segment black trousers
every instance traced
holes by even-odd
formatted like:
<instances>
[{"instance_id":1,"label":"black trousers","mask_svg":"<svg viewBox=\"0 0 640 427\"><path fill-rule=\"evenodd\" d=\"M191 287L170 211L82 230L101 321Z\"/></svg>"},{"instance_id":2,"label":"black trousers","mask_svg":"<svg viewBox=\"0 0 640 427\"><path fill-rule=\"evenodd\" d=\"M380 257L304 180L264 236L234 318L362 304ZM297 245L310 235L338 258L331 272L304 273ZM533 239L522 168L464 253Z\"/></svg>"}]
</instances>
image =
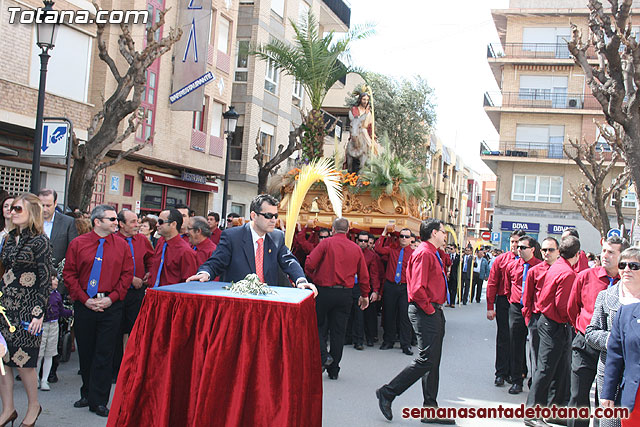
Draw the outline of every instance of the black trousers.
<instances>
[{"instance_id":1,"label":"black trousers","mask_svg":"<svg viewBox=\"0 0 640 427\"><path fill-rule=\"evenodd\" d=\"M463 304L466 304L469 298L470 284L470 278L469 273L464 273L463 271L462 276L462 292L461 299Z\"/></svg>"},{"instance_id":2,"label":"black trousers","mask_svg":"<svg viewBox=\"0 0 640 427\"><path fill-rule=\"evenodd\" d=\"M384 317L383 328L384 326L383 337L383 343L393 345L395 341L397 332L400 340L400 344L402 348L410 346L411 338L411 325L408 315L408 307L407 284L397 284L386 280L384 287L383 305Z\"/></svg>"},{"instance_id":3,"label":"black trousers","mask_svg":"<svg viewBox=\"0 0 640 427\"><path fill-rule=\"evenodd\" d=\"M510 376L510 342L509 319L509 314L510 304L506 295L497 295L495 299L496 323L497 327L496 344L496 348L495 375L506 378Z\"/></svg>"},{"instance_id":4,"label":"black trousers","mask_svg":"<svg viewBox=\"0 0 640 427\"><path fill-rule=\"evenodd\" d=\"M511 303L509 313L510 345L510 371L513 383L523 385L523 379L527 376L526 353L526 339L528 334L528 330L522 312L522 304L518 303Z\"/></svg>"},{"instance_id":5,"label":"black trousers","mask_svg":"<svg viewBox=\"0 0 640 427\"><path fill-rule=\"evenodd\" d=\"M540 313L532 313L528 328L531 334L530 356L531 364L531 368L532 376L535 371L537 365L537 361L539 349L539 336L537 327L537 323L540 315Z\"/></svg>"},{"instance_id":6,"label":"black trousers","mask_svg":"<svg viewBox=\"0 0 640 427\"><path fill-rule=\"evenodd\" d=\"M363 311L364 317L364 326L365 338L368 343L373 343L377 339L378 327L378 301L374 302L371 302L367 308Z\"/></svg>"},{"instance_id":7,"label":"black trousers","mask_svg":"<svg viewBox=\"0 0 640 427\"><path fill-rule=\"evenodd\" d=\"M87 398L91 407L102 405L107 406L111 387L113 358L116 337L121 328L123 304L121 300L116 302L102 312L94 312L78 301L74 302L74 325L82 379L81 397Z\"/></svg>"},{"instance_id":8,"label":"black trousers","mask_svg":"<svg viewBox=\"0 0 640 427\"><path fill-rule=\"evenodd\" d=\"M457 299L458 293L458 283L457 274L451 274L451 275L448 281L448 286L450 298L450 304L455 305L458 298ZM460 302L459 299L458 302Z\"/></svg>"},{"instance_id":9,"label":"black trousers","mask_svg":"<svg viewBox=\"0 0 640 427\"><path fill-rule=\"evenodd\" d=\"M360 289L357 285L353 287L352 297L352 301L350 317L351 323L351 333L352 343L362 345L364 342L364 312L360 308L358 303L360 295Z\"/></svg>"},{"instance_id":10,"label":"black trousers","mask_svg":"<svg viewBox=\"0 0 640 427\"><path fill-rule=\"evenodd\" d=\"M480 279L480 274L474 271L473 276L473 281L471 287L471 296L469 301L472 302L475 296L476 303L480 303L482 290L483 286L483 280Z\"/></svg>"},{"instance_id":11,"label":"black trousers","mask_svg":"<svg viewBox=\"0 0 640 427\"><path fill-rule=\"evenodd\" d=\"M321 359L324 364L330 354L335 362L326 369L333 374L339 372L339 363L342 356L347 323L352 303L352 289L344 288L345 289L324 287L318 287L318 294L316 300L316 310L320 344ZM327 352L327 333L330 341L330 350Z\"/></svg>"},{"instance_id":12,"label":"black trousers","mask_svg":"<svg viewBox=\"0 0 640 427\"><path fill-rule=\"evenodd\" d=\"M581 408L586 407L590 408L590 391L597 372L597 365L599 357L599 351L589 345L581 332L577 332L572 344L571 377L571 395L568 406ZM568 427L589 427L589 419L568 419Z\"/></svg>"},{"instance_id":13,"label":"black trousers","mask_svg":"<svg viewBox=\"0 0 640 427\"><path fill-rule=\"evenodd\" d=\"M537 366L534 374L531 388L528 395L526 403L529 408L537 404L545 406L552 402L559 406L567 406L569 398L569 380L571 349L571 328L569 323L557 323L541 314L538 323L538 330L540 342ZM556 390L554 399L550 402L549 394L551 384L555 378Z\"/></svg>"},{"instance_id":14,"label":"black trousers","mask_svg":"<svg viewBox=\"0 0 640 427\"><path fill-rule=\"evenodd\" d=\"M127 293L123 302L122 319L121 327L116 339L115 344L113 370L113 378L117 377L123 356L124 349L123 338L125 334L130 334L139 313L145 293L146 288L137 289L133 288L128 289Z\"/></svg>"},{"instance_id":15,"label":"black trousers","mask_svg":"<svg viewBox=\"0 0 640 427\"><path fill-rule=\"evenodd\" d=\"M434 314L428 315L414 303L411 303L408 308L410 320L417 337L419 353L417 358L386 385L381 388L383 395L391 400L401 394L417 381L422 378L423 400L423 407L437 407L437 396L439 385L439 370L442 351L442 346L445 329L445 317L441 308L437 308Z\"/></svg>"}]
</instances>

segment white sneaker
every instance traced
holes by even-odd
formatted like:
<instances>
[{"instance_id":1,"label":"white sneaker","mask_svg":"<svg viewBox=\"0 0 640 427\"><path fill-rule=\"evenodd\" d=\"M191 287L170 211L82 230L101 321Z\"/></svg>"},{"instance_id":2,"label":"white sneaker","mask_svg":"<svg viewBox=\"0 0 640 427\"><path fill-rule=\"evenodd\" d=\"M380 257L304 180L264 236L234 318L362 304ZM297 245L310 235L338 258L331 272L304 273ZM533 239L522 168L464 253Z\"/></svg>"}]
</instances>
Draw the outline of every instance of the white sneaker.
<instances>
[{"instance_id":1,"label":"white sneaker","mask_svg":"<svg viewBox=\"0 0 640 427\"><path fill-rule=\"evenodd\" d=\"M47 381L41 381L40 389L43 391L50 391L50 387Z\"/></svg>"}]
</instances>

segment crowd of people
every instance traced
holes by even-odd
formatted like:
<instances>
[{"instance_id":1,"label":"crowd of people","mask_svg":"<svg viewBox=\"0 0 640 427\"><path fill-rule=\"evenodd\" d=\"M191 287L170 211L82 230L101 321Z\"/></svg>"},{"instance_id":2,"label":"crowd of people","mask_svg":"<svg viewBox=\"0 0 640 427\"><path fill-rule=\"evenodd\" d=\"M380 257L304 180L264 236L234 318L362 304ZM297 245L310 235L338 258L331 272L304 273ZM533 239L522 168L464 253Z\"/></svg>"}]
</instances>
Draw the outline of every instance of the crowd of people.
<instances>
[{"instance_id":1,"label":"crowd of people","mask_svg":"<svg viewBox=\"0 0 640 427\"><path fill-rule=\"evenodd\" d=\"M9 320L0 322L0 352L6 353L7 375L0 376L1 426L18 418L13 402L13 367L17 369L28 396L28 408L22 425L33 425L41 411L37 390L48 391L57 380L58 318L73 315L82 384L76 408L86 408L100 416L108 416L108 398L147 288L198 280L238 281L251 272L271 286L293 286L314 291L322 367L331 379L338 380L344 345L352 345L360 351L379 343L379 350L392 350L397 342L403 354L418 356L407 368L375 392L385 418L392 419L391 402L421 377L425 407L436 407L445 318L443 310L480 302L486 280L487 319L497 321L495 387L510 383L509 394L520 394L528 384L527 406L590 407L589 393L595 379L601 406L622 405L633 410L640 377L638 354L640 303L640 249L615 236L603 241L601 255L592 259L580 249L578 230L567 230L559 241L549 236L541 242L519 230L510 236L510 250L504 253L494 248L450 245L442 220L422 221L419 236L390 222L377 237L367 231L353 228L345 218L337 218L329 230L313 223L297 224L291 251L284 243L283 223L278 220L278 201L262 194L251 203L249 223L235 214L228 215L222 228L217 212L199 216L183 204L144 217L126 209L119 212L109 205L97 205L86 219L82 213L68 216L57 210L57 193L45 188L38 195L2 196L0 226L1 302ZM526 426L543 426L559 420L525 419ZM588 425L588 420L568 419L568 426ZM607 419L601 425L620 425L620 419ZM448 423L454 420L436 418L422 421ZM637 420L639 410L632 411L631 420ZM72 308L63 304L65 298L72 300Z\"/></svg>"}]
</instances>

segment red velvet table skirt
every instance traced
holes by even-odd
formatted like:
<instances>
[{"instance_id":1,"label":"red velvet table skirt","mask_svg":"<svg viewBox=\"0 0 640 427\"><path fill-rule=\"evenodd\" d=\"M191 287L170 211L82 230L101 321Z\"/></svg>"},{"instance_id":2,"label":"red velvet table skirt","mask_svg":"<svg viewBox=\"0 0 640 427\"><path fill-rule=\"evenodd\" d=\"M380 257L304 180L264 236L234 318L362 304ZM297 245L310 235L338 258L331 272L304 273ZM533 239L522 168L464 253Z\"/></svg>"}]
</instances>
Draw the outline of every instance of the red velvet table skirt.
<instances>
[{"instance_id":1,"label":"red velvet table skirt","mask_svg":"<svg viewBox=\"0 0 640 427\"><path fill-rule=\"evenodd\" d=\"M317 323L313 296L308 297L297 304L249 299L148 290L136 323L128 342L119 375L107 426L279 426L322 426L322 382Z\"/></svg>"}]
</instances>

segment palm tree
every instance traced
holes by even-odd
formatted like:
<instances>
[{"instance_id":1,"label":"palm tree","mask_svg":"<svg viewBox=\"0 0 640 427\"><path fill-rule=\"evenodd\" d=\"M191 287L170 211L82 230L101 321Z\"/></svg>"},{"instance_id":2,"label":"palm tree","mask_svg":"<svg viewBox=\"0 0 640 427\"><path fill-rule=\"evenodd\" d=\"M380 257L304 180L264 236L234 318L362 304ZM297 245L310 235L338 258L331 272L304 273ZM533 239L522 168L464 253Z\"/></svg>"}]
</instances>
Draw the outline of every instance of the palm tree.
<instances>
[{"instance_id":1,"label":"palm tree","mask_svg":"<svg viewBox=\"0 0 640 427\"><path fill-rule=\"evenodd\" d=\"M323 156L323 144L326 131L321 107L329 89L340 79L351 73L361 73L359 68L345 65L341 60L349 61L349 50L351 42L368 37L374 32L371 25L356 26L347 33L342 39L335 40L333 31L322 37L319 33L318 22L310 10L307 17L300 25L290 20L296 35L292 45L280 40L274 40L266 44L257 47L250 53L265 61L272 60L276 69L284 73L292 76L301 84L311 101L311 110L303 116L302 131L302 162L308 163Z\"/></svg>"}]
</instances>

